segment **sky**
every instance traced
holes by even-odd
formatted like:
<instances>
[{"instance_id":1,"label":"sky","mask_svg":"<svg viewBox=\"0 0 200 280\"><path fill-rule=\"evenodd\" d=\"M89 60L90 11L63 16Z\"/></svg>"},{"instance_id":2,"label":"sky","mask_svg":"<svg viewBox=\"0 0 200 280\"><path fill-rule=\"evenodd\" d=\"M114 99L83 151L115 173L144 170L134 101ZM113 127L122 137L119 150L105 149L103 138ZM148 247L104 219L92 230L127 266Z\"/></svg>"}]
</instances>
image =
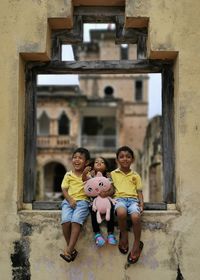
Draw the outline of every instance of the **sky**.
<instances>
[{"instance_id":1,"label":"sky","mask_svg":"<svg viewBox=\"0 0 200 280\"><path fill-rule=\"evenodd\" d=\"M155 116L157 115L161 115L161 74L149 74L149 96L148 94L149 99L148 118L150 119ZM41 85L62 85L77 84L79 83L78 79L78 75L39 75L38 78L38 84ZM107 28L107 24L84 24L84 42L88 42L90 40L89 35L89 31L92 27L92 29ZM62 60L65 61L73 60L73 54L72 49L70 46L64 45L62 51ZM110 28L113 28L112 24Z\"/></svg>"}]
</instances>

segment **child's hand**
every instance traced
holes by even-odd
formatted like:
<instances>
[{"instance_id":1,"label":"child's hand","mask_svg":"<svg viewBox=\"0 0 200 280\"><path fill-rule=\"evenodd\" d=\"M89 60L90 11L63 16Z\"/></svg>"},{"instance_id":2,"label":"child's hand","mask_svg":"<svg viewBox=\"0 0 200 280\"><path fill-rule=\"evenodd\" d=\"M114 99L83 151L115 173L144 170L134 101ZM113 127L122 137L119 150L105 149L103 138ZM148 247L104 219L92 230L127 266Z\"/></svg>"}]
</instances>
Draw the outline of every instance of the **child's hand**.
<instances>
[{"instance_id":1,"label":"child's hand","mask_svg":"<svg viewBox=\"0 0 200 280\"><path fill-rule=\"evenodd\" d=\"M86 174L91 171L91 167L89 166L85 167L85 168L83 172L85 174Z\"/></svg>"},{"instance_id":2,"label":"child's hand","mask_svg":"<svg viewBox=\"0 0 200 280\"><path fill-rule=\"evenodd\" d=\"M76 207L76 200L72 198L70 198L69 201L68 201L71 207L74 208Z\"/></svg>"},{"instance_id":3,"label":"child's hand","mask_svg":"<svg viewBox=\"0 0 200 280\"><path fill-rule=\"evenodd\" d=\"M108 195L108 191L101 191L99 195L100 196L103 198L107 197Z\"/></svg>"},{"instance_id":4,"label":"child's hand","mask_svg":"<svg viewBox=\"0 0 200 280\"><path fill-rule=\"evenodd\" d=\"M141 203L139 204L141 213L142 214L144 210L144 203L143 202L139 202Z\"/></svg>"},{"instance_id":5,"label":"child's hand","mask_svg":"<svg viewBox=\"0 0 200 280\"><path fill-rule=\"evenodd\" d=\"M90 174L91 174L92 177L95 177L95 170L91 170Z\"/></svg>"},{"instance_id":6,"label":"child's hand","mask_svg":"<svg viewBox=\"0 0 200 280\"><path fill-rule=\"evenodd\" d=\"M106 176L108 179L111 179L111 175L109 171L108 173L107 171Z\"/></svg>"}]
</instances>

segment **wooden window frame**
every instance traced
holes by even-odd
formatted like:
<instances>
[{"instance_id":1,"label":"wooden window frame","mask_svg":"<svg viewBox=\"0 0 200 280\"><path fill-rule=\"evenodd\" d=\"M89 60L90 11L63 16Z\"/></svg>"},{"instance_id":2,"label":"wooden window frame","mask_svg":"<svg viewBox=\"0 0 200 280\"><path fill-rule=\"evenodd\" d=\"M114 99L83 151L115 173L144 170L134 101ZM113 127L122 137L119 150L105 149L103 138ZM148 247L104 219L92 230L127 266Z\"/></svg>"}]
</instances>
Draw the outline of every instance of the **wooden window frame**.
<instances>
[{"instance_id":1,"label":"wooden window frame","mask_svg":"<svg viewBox=\"0 0 200 280\"><path fill-rule=\"evenodd\" d=\"M26 103L25 130L25 145L24 190L23 203L32 203L34 199L35 187L35 172L36 150L36 129L37 125L36 120L36 76L39 74L64 74L72 74L70 73L82 74L94 72L98 74L112 74L131 73L135 74L160 73L162 74L162 132L163 154L164 195L163 198L164 203L145 203L145 209L148 210L155 209L166 210L166 204L175 203L175 164L174 141L174 104L173 75L173 63L170 62L143 60L141 61L121 62L121 61L69 62L63 62L59 61L40 64L42 63L32 62L27 63L26 72ZM53 209L58 208L58 203L45 203L34 202L33 204L35 209ZM43 203L47 206L42 206Z\"/></svg>"},{"instance_id":2,"label":"wooden window frame","mask_svg":"<svg viewBox=\"0 0 200 280\"><path fill-rule=\"evenodd\" d=\"M34 201L35 190L36 154L36 132L37 128L36 109L36 103L37 75L42 74L88 74L92 73L99 74L140 74L161 73L162 77L162 134L163 156L163 171L164 185L163 202L159 203L145 203L145 210L167 210L167 204L174 204L176 200L175 175L175 155L174 140L175 136L174 129L174 87L173 60L153 60L145 59L146 55L146 42L147 30L130 28L127 33L123 31L122 37L121 26L123 19L121 14L114 17L109 15L116 24L116 41L119 43L137 43L137 60L107 61L61 61L61 52L62 44L71 44L80 43L82 39L81 35L84 16L80 11L77 15L75 10L76 17L73 31L57 31L53 32L52 41L52 58L50 62L32 61L26 62L25 73L26 77L25 96L25 139L24 176L23 199L23 203L32 203L33 209L48 210L60 209L60 202ZM95 22L95 18L88 17L87 21ZM104 18L101 22L106 22L111 19Z\"/></svg>"}]
</instances>

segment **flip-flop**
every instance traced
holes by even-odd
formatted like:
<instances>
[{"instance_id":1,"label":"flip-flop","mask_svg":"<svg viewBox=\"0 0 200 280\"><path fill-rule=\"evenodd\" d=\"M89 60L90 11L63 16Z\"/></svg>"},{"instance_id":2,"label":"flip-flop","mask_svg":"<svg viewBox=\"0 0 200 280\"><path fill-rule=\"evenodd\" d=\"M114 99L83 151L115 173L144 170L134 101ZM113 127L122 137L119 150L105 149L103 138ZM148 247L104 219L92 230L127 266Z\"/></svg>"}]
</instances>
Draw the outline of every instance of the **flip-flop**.
<instances>
[{"instance_id":1,"label":"flip-flop","mask_svg":"<svg viewBox=\"0 0 200 280\"><path fill-rule=\"evenodd\" d=\"M75 249L74 249L71 254L71 261L74 261L77 255L78 255L78 251Z\"/></svg>"},{"instance_id":2,"label":"flip-flop","mask_svg":"<svg viewBox=\"0 0 200 280\"><path fill-rule=\"evenodd\" d=\"M126 248L122 248L119 244L118 247L119 251L123 254L127 254L129 249L128 247Z\"/></svg>"},{"instance_id":3,"label":"flip-flop","mask_svg":"<svg viewBox=\"0 0 200 280\"><path fill-rule=\"evenodd\" d=\"M125 255L126 254L128 253L129 248L128 247L128 243L126 248L125 248L120 245L121 233L120 231L119 237L119 241L118 248L121 253Z\"/></svg>"},{"instance_id":4,"label":"flip-flop","mask_svg":"<svg viewBox=\"0 0 200 280\"><path fill-rule=\"evenodd\" d=\"M72 261L72 255L68 253L66 254L60 254L60 257L64 259L65 261L69 263L70 262Z\"/></svg>"},{"instance_id":5,"label":"flip-flop","mask_svg":"<svg viewBox=\"0 0 200 280\"><path fill-rule=\"evenodd\" d=\"M139 246L140 251L138 257L134 258L132 258L131 253L131 251L128 255L127 260L129 264L135 264L139 259L143 248L144 244L141 240Z\"/></svg>"}]
</instances>

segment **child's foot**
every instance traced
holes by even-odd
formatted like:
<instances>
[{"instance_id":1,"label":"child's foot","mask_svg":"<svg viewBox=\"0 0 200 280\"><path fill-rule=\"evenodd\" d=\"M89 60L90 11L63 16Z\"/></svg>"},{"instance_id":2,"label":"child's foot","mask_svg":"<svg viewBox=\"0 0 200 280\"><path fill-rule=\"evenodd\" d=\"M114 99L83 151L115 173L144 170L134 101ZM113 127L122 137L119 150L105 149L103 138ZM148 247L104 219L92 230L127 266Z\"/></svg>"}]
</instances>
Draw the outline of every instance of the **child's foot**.
<instances>
[{"instance_id":1,"label":"child's foot","mask_svg":"<svg viewBox=\"0 0 200 280\"><path fill-rule=\"evenodd\" d=\"M118 246L119 250L122 254L127 254L129 249L128 244L128 236L127 232L124 232L123 235L120 231L119 238L119 242Z\"/></svg>"},{"instance_id":2,"label":"child's foot","mask_svg":"<svg viewBox=\"0 0 200 280\"><path fill-rule=\"evenodd\" d=\"M98 247L102 247L105 243L105 241L103 237L100 233L97 233L94 238L95 240L96 246Z\"/></svg>"},{"instance_id":3,"label":"child's foot","mask_svg":"<svg viewBox=\"0 0 200 280\"><path fill-rule=\"evenodd\" d=\"M140 241L139 246L139 247L138 251L135 252L135 256L131 251L129 254L127 258L128 263L131 264L132 264L136 263L139 259L144 245L142 241Z\"/></svg>"},{"instance_id":4,"label":"child's foot","mask_svg":"<svg viewBox=\"0 0 200 280\"><path fill-rule=\"evenodd\" d=\"M67 262L71 262L72 261L72 257L70 253L66 252L64 254L60 254L61 259L62 258Z\"/></svg>"},{"instance_id":5,"label":"child's foot","mask_svg":"<svg viewBox=\"0 0 200 280\"><path fill-rule=\"evenodd\" d=\"M78 252L75 248L71 253L71 261L74 261L78 254Z\"/></svg>"},{"instance_id":6,"label":"child's foot","mask_svg":"<svg viewBox=\"0 0 200 280\"><path fill-rule=\"evenodd\" d=\"M79 252L75 249L70 253L66 251L65 250L64 254L60 254L60 257L64 259L65 261L69 262L74 261L78 253Z\"/></svg>"},{"instance_id":7,"label":"child's foot","mask_svg":"<svg viewBox=\"0 0 200 280\"><path fill-rule=\"evenodd\" d=\"M110 234L107 236L107 240L110 245L116 245L117 243L116 236L115 238L114 234Z\"/></svg>"}]
</instances>

